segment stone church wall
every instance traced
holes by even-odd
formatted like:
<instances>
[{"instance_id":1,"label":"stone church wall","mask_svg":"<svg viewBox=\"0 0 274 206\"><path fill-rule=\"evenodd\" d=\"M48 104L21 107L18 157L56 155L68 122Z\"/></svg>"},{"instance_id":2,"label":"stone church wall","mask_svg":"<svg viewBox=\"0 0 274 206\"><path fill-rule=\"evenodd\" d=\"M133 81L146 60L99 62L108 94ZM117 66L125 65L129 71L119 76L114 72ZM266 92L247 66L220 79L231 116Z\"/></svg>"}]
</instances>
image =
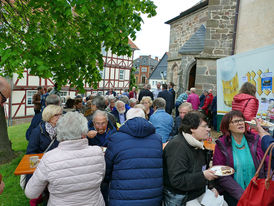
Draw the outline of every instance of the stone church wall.
<instances>
[{"instance_id":1,"label":"stone church wall","mask_svg":"<svg viewBox=\"0 0 274 206\"><path fill-rule=\"evenodd\" d=\"M184 45L202 24L205 24L208 17L207 7L203 7L203 8L181 18L175 21L170 24L170 39L169 48L168 65L167 72L168 70L167 76L168 82L173 81L177 85L175 88L178 92L179 88L181 93L186 83L183 78L183 76L187 72L183 70L193 61L194 57L193 55L189 55L182 60L182 55L178 53L180 48Z\"/></svg>"},{"instance_id":2,"label":"stone church wall","mask_svg":"<svg viewBox=\"0 0 274 206\"><path fill-rule=\"evenodd\" d=\"M216 68L216 60L220 58L232 55L232 48L234 27L236 8L236 0L209 0L208 9L208 20L206 24L206 29L205 46L204 50L201 55L196 57L197 58L196 77L195 85L198 89L198 93L201 94L202 90L207 89L213 89L213 93L216 94Z\"/></svg>"}]
</instances>

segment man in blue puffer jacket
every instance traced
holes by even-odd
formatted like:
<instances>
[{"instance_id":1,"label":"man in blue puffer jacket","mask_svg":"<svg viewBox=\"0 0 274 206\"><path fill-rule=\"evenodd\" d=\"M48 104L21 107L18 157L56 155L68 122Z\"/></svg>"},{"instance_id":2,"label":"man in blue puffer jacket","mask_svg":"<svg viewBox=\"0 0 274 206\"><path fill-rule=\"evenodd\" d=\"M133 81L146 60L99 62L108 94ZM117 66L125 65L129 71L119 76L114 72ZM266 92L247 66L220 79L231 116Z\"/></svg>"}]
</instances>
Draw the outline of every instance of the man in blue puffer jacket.
<instances>
[{"instance_id":1,"label":"man in blue puffer jacket","mask_svg":"<svg viewBox=\"0 0 274 206\"><path fill-rule=\"evenodd\" d=\"M132 108L127 113L127 120L120 128L118 132L110 136L107 150L105 155L106 163L106 179L109 180L109 199L108 206L115 206L128 205L133 206L161 206L163 184L162 153L162 141L160 136L155 133L155 129L152 124L145 119L145 115L143 110L139 108Z\"/></svg>"}]
</instances>

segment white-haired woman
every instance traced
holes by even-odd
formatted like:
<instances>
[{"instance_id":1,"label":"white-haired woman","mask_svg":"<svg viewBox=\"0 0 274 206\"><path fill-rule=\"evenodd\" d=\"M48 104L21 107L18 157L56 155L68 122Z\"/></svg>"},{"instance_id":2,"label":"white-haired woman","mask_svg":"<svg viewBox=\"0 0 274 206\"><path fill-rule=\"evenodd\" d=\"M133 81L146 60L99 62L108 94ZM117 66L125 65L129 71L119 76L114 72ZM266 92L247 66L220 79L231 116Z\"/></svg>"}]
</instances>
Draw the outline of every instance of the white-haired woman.
<instances>
[{"instance_id":1,"label":"white-haired woman","mask_svg":"<svg viewBox=\"0 0 274 206\"><path fill-rule=\"evenodd\" d=\"M60 119L57 124L57 140L60 142L58 147L47 153L45 153L32 177L27 184L25 191L26 196L30 198L35 198L39 196L47 186L49 191L49 195L48 206L55 205L59 205L74 206L79 205L104 206L105 204L100 189L100 185L103 179L105 172L105 167L104 154L99 146L88 146L88 140L85 138L88 130L86 118L81 114L77 112L68 112L62 117Z\"/></svg>"}]
</instances>

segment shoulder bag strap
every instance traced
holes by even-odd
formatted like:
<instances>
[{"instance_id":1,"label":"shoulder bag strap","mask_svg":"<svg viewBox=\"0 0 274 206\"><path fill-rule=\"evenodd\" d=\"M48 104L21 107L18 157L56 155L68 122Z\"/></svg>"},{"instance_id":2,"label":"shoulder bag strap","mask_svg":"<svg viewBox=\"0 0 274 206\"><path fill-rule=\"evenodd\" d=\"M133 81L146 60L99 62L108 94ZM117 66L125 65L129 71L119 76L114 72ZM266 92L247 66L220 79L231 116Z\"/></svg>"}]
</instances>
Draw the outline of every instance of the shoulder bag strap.
<instances>
[{"instance_id":1,"label":"shoulder bag strap","mask_svg":"<svg viewBox=\"0 0 274 206\"><path fill-rule=\"evenodd\" d=\"M264 163L266 157L269 153L269 157L268 168L266 182L268 179L268 181L272 178L270 174L271 166L272 155L272 151L274 147L274 143L270 144L270 145L266 151L263 158L262 159L260 164L256 172L254 177L256 177L256 179L259 175L259 173ZM270 150L270 154L269 152Z\"/></svg>"},{"instance_id":2,"label":"shoulder bag strap","mask_svg":"<svg viewBox=\"0 0 274 206\"><path fill-rule=\"evenodd\" d=\"M56 139L56 137L54 137L47 148L46 149L43 153L46 153L50 148Z\"/></svg>"}]
</instances>

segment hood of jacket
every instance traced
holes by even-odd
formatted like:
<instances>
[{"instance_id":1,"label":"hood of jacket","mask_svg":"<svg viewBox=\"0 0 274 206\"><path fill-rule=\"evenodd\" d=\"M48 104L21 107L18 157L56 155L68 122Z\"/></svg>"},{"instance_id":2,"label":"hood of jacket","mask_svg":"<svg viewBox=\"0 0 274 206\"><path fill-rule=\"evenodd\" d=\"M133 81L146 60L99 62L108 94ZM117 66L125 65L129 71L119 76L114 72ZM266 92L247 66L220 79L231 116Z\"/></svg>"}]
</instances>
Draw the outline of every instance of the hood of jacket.
<instances>
[{"instance_id":1,"label":"hood of jacket","mask_svg":"<svg viewBox=\"0 0 274 206\"><path fill-rule=\"evenodd\" d=\"M120 127L119 132L122 132L130 135L131 136L138 137L142 138L150 135L155 133L155 129L153 125L150 122L143 118L139 117L135 117L135 118L128 120Z\"/></svg>"},{"instance_id":2,"label":"hood of jacket","mask_svg":"<svg viewBox=\"0 0 274 206\"><path fill-rule=\"evenodd\" d=\"M245 101L251 99L257 99L253 96L248 94L240 93L242 94L238 94L234 96L233 100L236 104L236 102L239 103L243 101Z\"/></svg>"}]
</instances>

